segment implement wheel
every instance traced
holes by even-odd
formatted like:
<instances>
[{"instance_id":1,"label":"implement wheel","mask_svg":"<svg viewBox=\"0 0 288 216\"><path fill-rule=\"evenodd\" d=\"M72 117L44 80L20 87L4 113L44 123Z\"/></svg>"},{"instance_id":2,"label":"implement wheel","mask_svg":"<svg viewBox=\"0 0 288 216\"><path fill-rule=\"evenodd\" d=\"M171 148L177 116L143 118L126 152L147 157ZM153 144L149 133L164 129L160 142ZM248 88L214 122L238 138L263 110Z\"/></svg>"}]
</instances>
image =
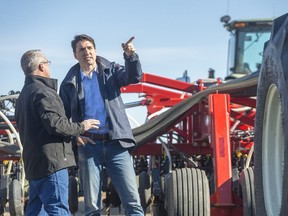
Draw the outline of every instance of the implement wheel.
<instances>
[{"instance_id":1,"label":"implement wheel","mask_svg":"<svg viewBox=\"0 0 288 216\"><path fill-rule=\"evenodd\" d=\"M72 214L76 213L78 210L78 183L75 177L73 176L69 176L69 196L68 200L69 204L69 209Z\"/></svg>"},{"instance_id":2,"label":"implement wheel","mask_svg":"<svg viewBox=\"0 0 288 216\"><path fill-rule=\"evenodd\" d=\"M254 157L255 179L255 189L256 211L257 215L265 216L266 215L288 215L288 151L288 32L288 14L275 19L273 26L273 30L270 41L266 43L261 71L260 73L257 92L257 108L255 126L255 146Z\"/></svg>"},{"instance_id":3,"label":"implement wheel","mask_svg":"<svg viewBox=\"0 0 288 216\"><path fill-rule=\"evenodd\" d=\"M22 190L21 183L16 179L14 179L9 185L9 210L10 216L23 216L24 214L24 206L22 198Z\"/></svg>"},{"instance_id":4,"label":"implement wheel","mask_svg":"<svg viewBox=\"0 0 288 216\"><path fill-rule=\"evenodd\" d=\"M146 210L149 205L149 201L151 197L151 191L150 178L147 172L146 171L142 171L139 175L139 185L138 189L141 203L142 209L143 207L144 212L146 212Z\"/></svg>"},{"instance_id":5,"label":"implement wheel","mask_svg":"<svg viewBox=\"0 0 288 216\"><path fill-rule=\"evenodd\" d=\"M206 176L205 172L199 169L189 168L181 168L173 171L165 176L165 182L164 186L165 190L165 208L168 216L189 215L197 215L210 216L210 197L208 180Z\"/></svg>"},{"instance_id":6,"label":"implement wheel","mask_svg":"<svg viewBox=\"0 0 288 216\"><path fill-rule=\"evenodd\" d=\"M254 191L254 168L252 167L248 167L248 168L243 170L240 174L240 184L242 197L243 203L243 215L246 216L255 216L256 214L255 200Z\"/></svg>"}]
</instances>

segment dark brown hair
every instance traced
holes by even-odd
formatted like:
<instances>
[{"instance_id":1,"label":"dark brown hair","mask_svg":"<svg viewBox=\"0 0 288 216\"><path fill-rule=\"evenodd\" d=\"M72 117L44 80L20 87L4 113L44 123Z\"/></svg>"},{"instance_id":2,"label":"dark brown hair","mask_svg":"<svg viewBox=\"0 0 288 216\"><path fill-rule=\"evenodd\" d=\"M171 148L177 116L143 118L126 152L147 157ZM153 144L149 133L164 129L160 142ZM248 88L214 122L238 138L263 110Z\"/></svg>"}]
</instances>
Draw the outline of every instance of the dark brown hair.
<instances>
[{"instance_id":1,"label":"dark brown hair","mask_svg":"<svg viewBox=\"0 0 288 216\"><path fill-rule=\"evenodd\" d=\"M72 39L71 44L74 54L76 51L76 44L80 41L88 41L92 43L95 49L96 49L95 43L93 38L85 34L80 34L82 35L75 35L73 41Z\"/></svg>"}]
</instances>

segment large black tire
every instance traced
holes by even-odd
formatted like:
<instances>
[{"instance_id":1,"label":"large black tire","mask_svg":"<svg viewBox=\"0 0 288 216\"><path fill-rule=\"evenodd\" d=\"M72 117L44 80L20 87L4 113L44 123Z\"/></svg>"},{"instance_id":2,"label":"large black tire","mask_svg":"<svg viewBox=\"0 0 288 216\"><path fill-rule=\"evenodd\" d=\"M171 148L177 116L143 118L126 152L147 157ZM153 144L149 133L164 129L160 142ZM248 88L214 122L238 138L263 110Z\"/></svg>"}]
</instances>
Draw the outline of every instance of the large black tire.
<instances>
[{"instance_id":1,"label":"large black tire","mask_svg":"<svg viewBox=\"0 0 288 216\"><path fill-rule=\"evenodd\" d=\"M210 216L210 197L208 180L206 176L205 172L199 169L189 168L181 168L173 171L165 176L165 182L164 186L165 190L165 209L168 215L169 216L187 215L204 216Z\"/></svg>"},{"instance_id":2,"label":"large black tire","mask_svg":"<svg viewBox=\"0 0 288 216\"><path fill-rule=\"evenodd\" d=\"M252 167L248 167L248 168L243 170L240 174L240 180L239 178L240 184L242 197L243 203L243 215L246 216L256 216L255 198L254 191L254 168Z\"/></svg>"},{"instance_id":3,"label":"large black tire","mask_svg":"<svg viewBox=\"0 0 288 216\"><path fill-rule=\"evenodd\" d=\"M75 177L73 176L69 176L69 196L68 200L69 204L69 209L72 214L76 213L78 210L78 183Z\"/></svg>"},{"instance_id":4,"label":"large black tire","mask_svg":"<svg viewBox=\"0 0 288 216\"><path fill-rule=\"evenodd\" d=\"M10 216L20 216L24 215L24 205L23 200L21 183L16 179L14 179L9 185L9 210Z\"/></svg>"},{"instance_id":5,"label":"large black tire","mask_svg":"<svg viewBox=\"0 0 288 216\"><path fill-rule=\"evenodd\" d=\"M114 207L119 207L121 204L121 200L114 186L111 181L110 181L108 185L108 186L110 193L110 204Z\"/></svg>"},{"instance_id":6,"label":"large black tire","mask_svg":"<svg viewBox=\"0 0 288 216\"><path fill-rule=\"evenodd\" d=\"M149 201L151 197L151 189L150 178L146 171L142 171L139 175L138 177L139 179L139 185L138 190L140 198L142 209L143 207L144 212L146 212L146 209L149 205Z\"/></svg>"},{"instance_id":7,"label":"large black tire","mask_svg":"<svg viewBox=\"0 0 288 216\"><path fill-rule=\"evenodd\" d=\"M288 215L288 125L288 32L288 13L274 20L273 31L270 39L266 44L261 70L258 83L257 93L257 97L255 129L255 148L254 157L256 213L261 216L270 215Z\"/></svg>"},{"instance_id":8,"label":"large black tire","mask_svg":"<svg viewBox=\"0 0 288 216\"><path fill-rule=\"evenodd\" d=\"M3 215L5 210L5 206L7 202L7 197L8 197L7 195L8 191L7 186L8 186L7 182L8 178L7 178L8 176L4 174L2 174L0 178L1 179L0 190L0 215Z\"/></svg>"}]
</instances>

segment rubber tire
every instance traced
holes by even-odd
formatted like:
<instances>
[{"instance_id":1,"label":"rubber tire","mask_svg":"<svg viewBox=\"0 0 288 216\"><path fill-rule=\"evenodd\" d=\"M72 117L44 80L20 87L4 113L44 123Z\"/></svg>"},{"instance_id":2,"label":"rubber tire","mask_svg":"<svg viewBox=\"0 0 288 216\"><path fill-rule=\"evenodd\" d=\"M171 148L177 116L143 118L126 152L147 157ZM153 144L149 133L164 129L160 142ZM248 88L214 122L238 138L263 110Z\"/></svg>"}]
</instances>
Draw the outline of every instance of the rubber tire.
<instances>
[{"instance_id":1,"label":"rubber tire","mask_svg":"<svg viewBox=\"0 0 288 216\"><path fill-rule=\"evenodd\" d=\"M69 176L69 195L68 199L69 205L69 209L72 215L78 211L78 184L77 179L73 176Z\"/></svg>"},{"instance_id":2,"label":"rubber tire","mask_svg":"<svg viewBox=\"0 0 288 216\"><path fill-rule=\"evenodd\" d=\"M288 215L288 150L288 77L288 13L274 20L273 27L273 31L270 39L265 45L263 60L257 88L256 120L255 121L255 138L254 142L255 148L254 154L255 188L256 214L261 216L270 215Z\"/></svg>"},{"instance_id":3,"label":"rubber tire","mask_svg":"<svg viewBox=\"0 0 288 216\"><path fill-rule=\"evenodd\" d=\"M145 214L147 208L149 204L149 201L151 197L151 189L150 178L146 171L142 171L139 175L138 177L139 179L139 185L138 190L140 198L142 208Z\"/></svg>"},{"instance_id":4,"label":"rubber tire","mask_svg":"<svg viewBox=\"0 0 288 216\"><path fill-rule=\"evenodd\" d=\"M183 168L181 169L177 169L169 173L165 177L165 182L164 186L165 190L165 202L164 206L168 216L189 215L193 215L210 216L210 197L208 180L206 175L204 171L199 169L191 168Z\"/></svg>"},{"instance_id":5,"label":"rubber tire","mask_svg":"<svg viewBox=\"0 0 288 216\"><path fill-rule=\"evenodd\" d=\"M110 181L108 185L108 186L110 193L110 204L114 207L120 207L121 204L121 200L116 189L112 183L112 181Z\"/></svg>"},{"instance_id":6,"label":"rubber tire","mask_svg":"<svg viewBox=\"0 0 288 216\"><path fill-rule=\"evenodd\" d=\"M24 215L24 205L22 199L22 190L21 183L16 179L14 179L9 185L9 210L10 216L20 216Z\"/></svg>"},{"instance_id":7,"label":"rubber tire","mask_svg":"<svg viewBox=\"0 0 288 216\"><path fill-rule=\"evenodd\" d=\"M3 174L3 176L2 174L0 178L1 180L1 184L2 186L0 187L4 187L0 190L0 215L3 215L5 211L5 207L7 202L8 192L8 187L7 189L8 183L7 185L8 177L8 176Z\"/></svg>"},{"instance_id":8,"label":"rubber tire","mask_svg":"<svg viewBox=\"0 0 288 216\"><path fill-rule=\"evenodd\" d=\"M239 177L241 191L243 203L243 216L256 216L255 196L254 193L254 168L252 167L248 167L248 168L243 170L240 174L240 179Z\"/></svg>"}]
</instances>

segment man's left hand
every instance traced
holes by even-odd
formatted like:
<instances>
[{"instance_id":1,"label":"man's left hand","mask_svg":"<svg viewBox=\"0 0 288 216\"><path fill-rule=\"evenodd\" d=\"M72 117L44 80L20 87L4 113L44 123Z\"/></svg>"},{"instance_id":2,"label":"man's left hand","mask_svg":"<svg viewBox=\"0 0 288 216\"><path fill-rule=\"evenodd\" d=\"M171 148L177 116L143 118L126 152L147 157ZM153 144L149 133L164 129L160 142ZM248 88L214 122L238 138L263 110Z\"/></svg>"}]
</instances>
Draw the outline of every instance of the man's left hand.
<instances>
[{"instance_id":1,"label":"man's left hand","mask_svg":"<svg viewBox=\"0 0 288 216\"><path fill-rule=\"evenodd\" d=\"M136 49L133 44L132 41L134 38L134 36L130 38L126 43L122 43L122 47L124 51L125 54L129 57L133 55L135 53Z\"/></svg>"}]
</instances>

